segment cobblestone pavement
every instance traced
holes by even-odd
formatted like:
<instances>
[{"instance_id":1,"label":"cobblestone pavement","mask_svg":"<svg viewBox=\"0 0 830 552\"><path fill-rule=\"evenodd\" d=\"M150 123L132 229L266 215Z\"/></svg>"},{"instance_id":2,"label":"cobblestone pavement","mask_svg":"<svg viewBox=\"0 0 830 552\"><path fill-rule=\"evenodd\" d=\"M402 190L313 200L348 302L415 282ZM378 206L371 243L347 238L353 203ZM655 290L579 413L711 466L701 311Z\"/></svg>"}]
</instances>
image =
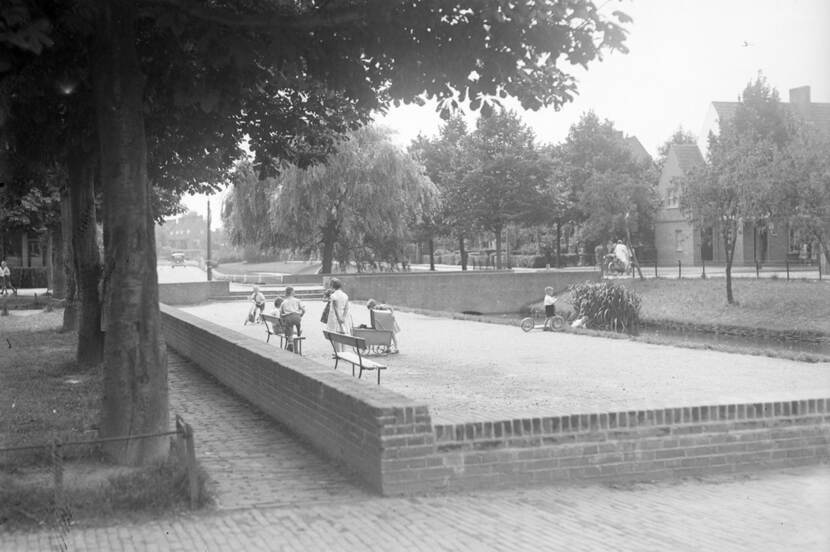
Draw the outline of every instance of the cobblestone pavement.
<instances>
[{"instance_id":1,"label":"cobblestone pavement","mask_svg":"<svg viewBox=\"0 0 830 552\"><path fill-rule=\"evenodd\" d=\"M773 358L676 347L566 333L523 332L517 327L398 312L401 354L382 358L389 368L382 376L382 385L428 405L434 422L446 423L683 406L830 397L830 373L827 363L812 364ZM264 328L258 325L242 326L248 306L245 301L194 306L182 309L257 339L264 339ZM307 301L308 312L304 318L304 355L325 365L331 365L331 347L322 336L320 320L322 301ZM352 303L354 324L369 323L368 312L362 304ZM363 383L374 387L375 379L370 375Z\"/></svg>"},{"instance_id":2,"label":"cobblestone pavement","mask_svg":"<svg viewBox=\"0 0 830 552\"><path fill-rule=\"evenodd\" d=\"M716 478L678 483L640 484L616 488L601 486L532 489L419 498L375 498L355 504L314 504L217 512L111 527L73 528L66 540L67 550L88 552L174 550L214 551L237 550L309 551L520 551L559 550L571 552L592 551L719 551L798 550L802 552L830 551L830 466L821 466L735 478ZM0 548L5 552L57 549L54 537L49 532L0 534Z\"/></svg>"},{"instance_id":3,"label":"cobblestone pavement","mask_svg":"<svg viewBox=\"0 0 830 552\"><path fill-rule=\"evenodd\" d=\"M197 457L210 476L218 510L257 506L295 504L322 501L330 502L346 500L356 502L372 496L357 486L333 464L310 452L279 425L216 382L189 361L169 351L169 389L171 417L180 414L193 428Z\"/></svg>"}]
</instances>

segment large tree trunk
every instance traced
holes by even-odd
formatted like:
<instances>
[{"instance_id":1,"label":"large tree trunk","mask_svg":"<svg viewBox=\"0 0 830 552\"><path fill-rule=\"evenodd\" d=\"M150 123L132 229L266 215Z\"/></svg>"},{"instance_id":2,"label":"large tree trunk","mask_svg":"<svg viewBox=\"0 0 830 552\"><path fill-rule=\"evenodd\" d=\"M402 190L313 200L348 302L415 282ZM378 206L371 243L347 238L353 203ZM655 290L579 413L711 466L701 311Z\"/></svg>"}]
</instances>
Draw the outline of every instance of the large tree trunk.
<instances>
[{"instance_id":1,"label":"large tree trunk","mask_svg":"<svg viewBox=\"0 0 830 552\"><path fill-rule=\"evenodd\" d=\"M330 221L323 229L322 234L322 263L321 272L324 274L331 274L333 266L334 247L337 236L337 233L335 223Z\"/></svg>"},{"instance_id":2,"label":"large tree trunk","mask_svg":"<svg viewBox=\"0 0 830 552\"><path fill-rule=\"evenodd\" d=\"M47 282L47 295L50 294L54 295L54 289L55 283L54 279L55 275L55 265L54 263L55 247L53 232L52 228L48 228L45 237L45 245L46 253L45 257Z\"/></svg>"},{"instance_id":3,"label":"large tree trunk","mask_svg":"<svg viewBox=\"0 0 830 552\"><path fill-rule=\"evenodd\" d=\"M99 292L102 270L100 254L96 236L96 224L94 178L95 167L94 158L91 154L78 147L71 152L67 165L69 174L69 200L71 211L71 229L74 269L79 307L78 320L78 342L76 356L78 364L82 366L93 366L103 362L104 344L104 334L101 327L101 298Z\"/></svg>"},{"instance_id":4,"label":"large tree trunk","mask_svg":"<svg viewBox=\"0 0 830 552\"><path fill-rule=\"evenodd\" d=\"M76 285L76 272L74 263L73 234L72 218L69 185L61 191L61 221L63 240L63 263L60 268L65 274L65 285L66 291L65 295L62 332L74 331L77 327L78 315Z\"/></svg>"},{"instance_id":5,"label":"large tree trunk","mask_svg":"<svg viewBox=\"0 0 830 552\"><path fill-rule=\"evenodd\" d=\"M465 247L465 239L463 235L460 235L458 239L459 239L459 248L461 259L461 265L462 271L467 271L467 253Z\"/></svg>"},{"instance_id":6,"label":"large tree trunk","mask_svg":"<svg viewBox=\"0 0 830 552\"><path fill-rule=\"evenodd\" d=\"M64 241L64 235L60 224L56 224L50 229L52 249L51 253L52 273L52 290L53 298L60 300L66 298L66 275L64 269L64 256L65 252Z\"/></svg>"},{"instance_id":7,"label":"large tree trunk","mask_svg":"<svg viewBox=\"0 0 830 552\"><path fill-rule=\"evenodd\" d=\"M136 5L132 0L114 0L99 4L93 49L92 77L95 100L104 206L105 277L104 282L105 342L101 438L164 432L169 426L166 347L161 333L158 295L157 264L151 207L151 189L147 178L145 133L143 117L144 78L141 73L136 48L135 15ZM165 457L169 444L166 436L110 442L105 449L118 462L133 465L142 465Z\"/></svg>"}]
</instances>

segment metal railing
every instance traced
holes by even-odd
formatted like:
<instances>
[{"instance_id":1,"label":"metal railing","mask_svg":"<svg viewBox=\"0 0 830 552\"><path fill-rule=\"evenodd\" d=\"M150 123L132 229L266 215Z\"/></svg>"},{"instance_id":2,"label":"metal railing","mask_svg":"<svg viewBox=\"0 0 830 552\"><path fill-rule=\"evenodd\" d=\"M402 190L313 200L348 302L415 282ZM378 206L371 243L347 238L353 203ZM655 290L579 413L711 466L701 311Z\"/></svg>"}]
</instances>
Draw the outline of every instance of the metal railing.
<instances>
[{"instance_id":1,"label":"metal railing","mask_svg":"<svg viewBox=\"0 0 830 552\"><path fill-rule=\"evenodd\" d=\"M826 267L819 263L805 263L788 259L753 261L733 264L731 272L733 277L762 279L763 278L792 280L793 279L812 279L823 280L826 275ZM654 259L640 259L640 267L645 277L679 279L696 278L725 277L725 263L715 263L711 261L702 261L698 264L685 263L679 260L668 263L659 263ZM630 267L624 275L631 276L633 267ZM606 276L608 271L603 271Z\"/></svg>"},{"instance_id":2,"label":"metal railing","mask_svg":"<svg viewBox=\"0 0 830 552\"><path fill-rule=\"evenodd\" d=\"M170 436L175 436L170 443L170 454L184 467L188 482L189 503L191 510L197 506L201 497L195 455L194 434L191 426L185 422L178 414L175 419L175 430L162 432L73 441L62 441L55 439L43 444L0 448L0 453L10 453L34 450L49 450L54 491L54 520L58 533L55 547L60 550L67 550L65 538L68 534L72 518L70 509L65 498L63 481L64 471L64 451L66 447L107 443Z\"/></svg>"}]
</instances>

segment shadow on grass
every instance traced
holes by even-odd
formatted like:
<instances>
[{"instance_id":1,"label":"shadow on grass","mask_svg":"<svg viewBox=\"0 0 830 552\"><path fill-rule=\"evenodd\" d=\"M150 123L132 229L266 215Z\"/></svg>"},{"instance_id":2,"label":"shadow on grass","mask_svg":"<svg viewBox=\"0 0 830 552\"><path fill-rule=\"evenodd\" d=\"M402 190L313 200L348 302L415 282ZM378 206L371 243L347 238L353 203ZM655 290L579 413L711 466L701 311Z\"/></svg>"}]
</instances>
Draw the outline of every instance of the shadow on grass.
<instances>
[{"instance_id":1,"label":"shadow on grass","mask_svg":"<svg viewBox=\"0 0 830 552\"><path fill-rule=\"evenodd\" d=\"M56 439L63 443L92 440L97 437L102 387L102 369L98 367L82 370L74 361L77 333L59 333L62 312L4 316L0 343L0 449L45 445ZM151 516L185 507L189 501L189 488L184 466L171 460L138 469L112 465L105 461L98 445L83 444L63 447L63 510L74 521L104 523L108 520L134 516ZM51 449L47 446L23 451L0 451L0 530L32 529L55 522L58 509L56 500ZM200 506L210 502L204 469L196 468L202 499Z\"/></svg>"}]
</instances>

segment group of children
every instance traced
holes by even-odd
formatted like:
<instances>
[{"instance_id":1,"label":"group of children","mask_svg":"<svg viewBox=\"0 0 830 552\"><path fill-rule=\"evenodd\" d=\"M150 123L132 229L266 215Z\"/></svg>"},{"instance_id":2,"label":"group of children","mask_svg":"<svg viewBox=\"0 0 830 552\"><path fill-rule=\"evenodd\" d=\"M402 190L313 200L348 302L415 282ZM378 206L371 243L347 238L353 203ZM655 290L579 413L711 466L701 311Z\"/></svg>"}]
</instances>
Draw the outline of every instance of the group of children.
<instances>
[{"instance_id":1,"label":"group of children","mask_svg":"<svg viewBox=\"0 0 830 552\"><path fill-rule=\"evenodd\" d=\"M274 328L275 333L284 333L287 349L293 350L293 336L301 337L301 320L306 311L305 307L300 299L295 296L293 286L288 286L285 290L285 296L275 298L274 303L274 309L271 314L279 319L281 328ZM248 298L254 303L244 323L260 323L266 304L266 298L258 286L254 286L252 294Z\"/></svg>"},{"instance_id":2,"label":"group of children","mask_svg":"<svg viewBox=\"0 0 830 552\"><path fill-rule=\"evenodd\" d=\"M306 309L302 302L294 294L294 287L288 286L285 290L285 296L275 298L274 303L274 310L271 314L279 318L281 327L272 329L277 333L284 333L288 348L291 348L293 336L301 336L301 322ZM330 288L326 290L324 297L327 307L324 311L321 321L326 324L329 330L342 333L350 333L352 325L348 296L342 290L342 285L338 279L332 279ZM266 299L258 285L254 287L249 299L253 304L244 322L245 325L259 323L266 306ZM393 354L398 352L398 345L396 335L400 330L399 326L392 315L392 328L387 328L392 331L391 346L389 352ZM384 311L393 312L391 306L369 299L365 306L371 311Z\"/></svg>"}]
</instances>

